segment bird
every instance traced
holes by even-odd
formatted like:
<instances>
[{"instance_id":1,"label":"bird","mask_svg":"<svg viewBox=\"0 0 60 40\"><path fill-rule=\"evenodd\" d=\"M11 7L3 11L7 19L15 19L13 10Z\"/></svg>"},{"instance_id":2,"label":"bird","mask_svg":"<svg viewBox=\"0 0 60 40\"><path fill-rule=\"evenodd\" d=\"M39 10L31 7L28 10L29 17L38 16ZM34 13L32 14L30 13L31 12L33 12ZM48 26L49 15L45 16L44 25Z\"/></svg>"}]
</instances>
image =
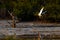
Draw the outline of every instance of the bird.
<instances>
[{"instance_id":1,"label":"bird","mask_svg":"<svg viewBox=\"0 0 60 40\"><path fill-rule=\"evenodd\" d=\"M44 7L43 6L38 14L39 17L43 16L41 15L44 14L48 11L43 12Z\"/></svg>"}]
</instances>

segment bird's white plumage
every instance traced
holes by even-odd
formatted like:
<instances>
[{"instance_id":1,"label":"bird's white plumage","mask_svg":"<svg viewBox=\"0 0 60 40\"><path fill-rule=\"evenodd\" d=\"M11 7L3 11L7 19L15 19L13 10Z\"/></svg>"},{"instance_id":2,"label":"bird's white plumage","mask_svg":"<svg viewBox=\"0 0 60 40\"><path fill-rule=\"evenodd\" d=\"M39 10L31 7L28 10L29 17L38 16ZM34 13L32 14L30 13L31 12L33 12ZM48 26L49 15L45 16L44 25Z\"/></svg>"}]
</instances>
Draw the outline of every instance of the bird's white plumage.
<instances>
[{"instance_id":1,"label":"bird's white plumage","mask_svg":"<svg viewBox=\"0 0 60 40\"><path fill-rule=\"evenodd\" d=\"M44 8L43 6L42 8L38 14L38 16L41 16L42 12Z\"/></svg>"}]
</instances>

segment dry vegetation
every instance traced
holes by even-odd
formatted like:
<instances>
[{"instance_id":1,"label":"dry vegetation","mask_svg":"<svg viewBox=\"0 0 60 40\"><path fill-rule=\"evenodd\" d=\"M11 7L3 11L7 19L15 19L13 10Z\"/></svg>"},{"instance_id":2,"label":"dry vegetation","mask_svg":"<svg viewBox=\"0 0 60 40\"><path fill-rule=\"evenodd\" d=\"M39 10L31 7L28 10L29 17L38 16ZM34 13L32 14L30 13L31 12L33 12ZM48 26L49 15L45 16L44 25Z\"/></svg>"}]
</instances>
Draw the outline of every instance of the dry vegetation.
<instances>
[{"instance_id":1,"label":"dry vegetation","mask_svg":"<svg viewBox=\"0 0 60 40\"><path fill-rule=\"evenodd\" d=\"M38 40L38 37L24 37L14 38L14 36L7 36L4 38L0 38L0 40ZM54 35L50 36L46 36L43 38L40 39L42 40L60 40L60 36L56 35L52 36Z\"/></svg>"}]
</instances>

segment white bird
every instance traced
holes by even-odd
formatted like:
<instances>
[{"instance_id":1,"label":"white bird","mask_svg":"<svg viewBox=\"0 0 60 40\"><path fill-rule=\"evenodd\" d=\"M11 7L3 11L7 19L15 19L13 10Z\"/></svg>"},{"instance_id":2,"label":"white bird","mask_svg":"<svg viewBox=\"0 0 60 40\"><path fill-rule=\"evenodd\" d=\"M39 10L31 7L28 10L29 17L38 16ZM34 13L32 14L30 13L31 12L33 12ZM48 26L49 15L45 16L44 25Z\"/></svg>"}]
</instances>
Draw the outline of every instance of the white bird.
<instances>
[{"instance_id":1,"label":"white bird","mask_svg":"<svg viewBox=\"0 0 60 40\"><path fill-rule=\"evenodd\" d=\"M42 13L42 11L44 15L45 12L43 12L44 7L42 7L42 8L38 14L39 17L43 15L41 15Z\"/></svg>"}]
</instances>

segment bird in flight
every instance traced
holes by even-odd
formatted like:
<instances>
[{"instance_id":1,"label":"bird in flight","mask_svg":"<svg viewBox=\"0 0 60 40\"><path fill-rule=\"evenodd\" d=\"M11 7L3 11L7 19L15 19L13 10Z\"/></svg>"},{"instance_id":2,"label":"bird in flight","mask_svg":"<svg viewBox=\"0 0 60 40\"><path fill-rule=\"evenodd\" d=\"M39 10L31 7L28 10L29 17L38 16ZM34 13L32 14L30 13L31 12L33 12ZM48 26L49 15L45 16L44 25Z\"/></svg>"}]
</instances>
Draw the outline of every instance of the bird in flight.
<instances>
[{"instance_id":1,"label":"bird in flight","mask_svg":"<svg viewBox=\"0 0 60 40\"><path fill-rule=\"evenodd\" d=\"M44 7L43 6L38 14L39 17L43 16L41 15L44 14L48 11L43 12Z\"/></svg>"}]
</instances>

